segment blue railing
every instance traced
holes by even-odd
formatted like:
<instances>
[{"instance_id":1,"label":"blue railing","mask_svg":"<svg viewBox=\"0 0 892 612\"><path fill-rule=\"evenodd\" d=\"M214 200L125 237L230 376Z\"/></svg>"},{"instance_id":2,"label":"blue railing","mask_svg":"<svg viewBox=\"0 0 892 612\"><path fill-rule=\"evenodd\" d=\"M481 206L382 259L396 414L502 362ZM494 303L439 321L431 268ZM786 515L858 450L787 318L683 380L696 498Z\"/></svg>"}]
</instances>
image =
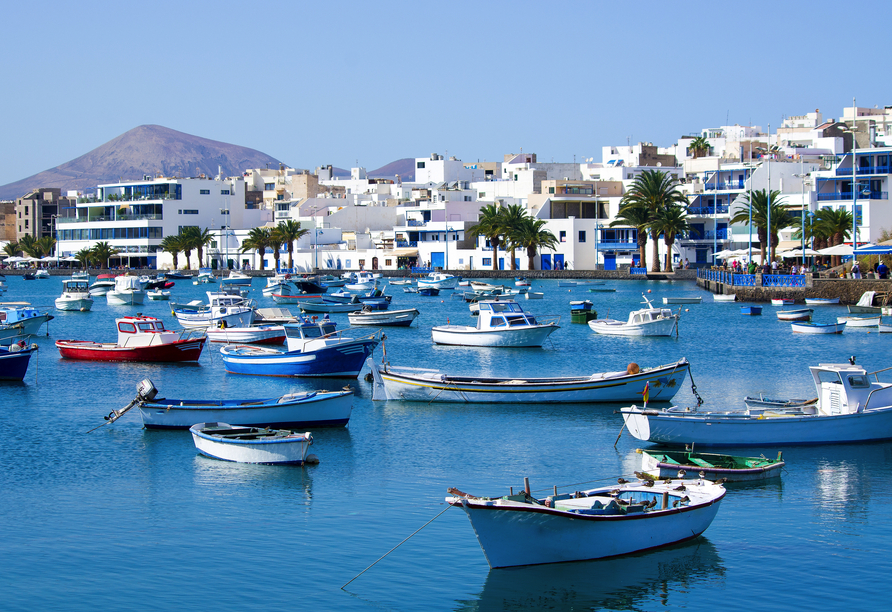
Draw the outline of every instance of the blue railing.
<instances>
[{"instance_id":1,"label":"blue railing","mask_svg":"<svg viewBox=\"0 0 892 612\"><path fill-rule=\"evenodd\" d=\"M411 268L411 273L416 274L420 274L424 273L424 274L433 272L433 268L412 266L414 267Z\"/></svg>"},{"instance_id":2,"label":"blue railing","mask_svg":"<svg viewBox=\"0 0 892 612\"><path fill-rule=\"evenodd\" d=\"M407 248L411 247L413 248L418 246L417 241L396 241L395 244L397 248Z\"/></svg>"},{"instance_id":3,"label":"blue railing","mask_svg":"<svg viewBox=\"0 0 892 612\"><path fill-rule=\"evenodd\" d=\"M729 206L724 206L720 205L716 207L709 206L705 207L688 207L688 213L691 215L706 215L725 214L729 212Z\"/></svg>"},{"instance_id":4,"label":"blue railing","mask_svg":"<svg viewBox=\"0 0 892 612\"><path fill-rule=\"evenodd\" d=\"M731 280L732 280L731 284L735 286L743 286L754 287L756 284L756 276L753 274L731 274Z\"/></svg>"},{"instance_id":5,"label":"blue railing","mask_svg":"<svg viewBox=\"0 0 892 612\"><path fill-rule=\"evenodd\" d=\"M424 226L426 222L413 219L408 219L407 222L407 226L413 227L417 227Z\"/></svg>"},{"instance_id":6,"label":"blue railing","mask_svg":"<svg viewBox=\"0 0 892 612\"><path fill-rule=\"evenodd\" d=\"M709 191L722 190L740 190L744 189L744 183L737 181L732 181L728 182L711 183L708 183L704 185L705 190Z\"/></svg>"},{"instance_id":7,"label":"blue railing","mask_svg":"<svg viewBox=\"0 0 892 612\"><path fill-rule=\"evenodd\" d=\"M852 192L840 192L838 193L818 193L817 196L818 201L829 201L852 200ZM882 191L875 191L871 190L867 192L859 192L858 199L862 199L866 200L871 199L879 199L884 200L888 199L888 192Z\"/></svg>"},{"instance_id":8,"label":"blue railing","mask_svg":"<svg viewBox=\"0 0 892 612\"><path fill-rule=\"evenodd\" d=\"M792 275L770 274L762 276L762 287L805 287L805 275Z\"/></svg>"},{"instance_id":9,"label":"blue railing","mask_svg":"<svg viewBox=\"0 0 892 612\"><path fill-rule=\"evenodd\" d=\"M683 235L679 236L679 239L684 240L713 240L715 235L715 239L724 240L729 238L730 234L728 229L721 229L716 232L715 230L709 230L702 232L697 232L693 231L687 232Z\"/></svg>"},{"instance_id":10,"label":"blue railing","mask_svg":"<svg viewBox=\"0 0 892 612\"><path fill-rule=\"evenodd\" d=\"M874 166L870 167L857 167L857 175L884 174L889 174L892 169L890 166ZM838 176L851 176L852 174L851 169L837 169L835 173Z\"/></svg>"},{"instance_id":11,"label":"blue railing","mask_svg":"<svg viewBox=\"0 0 892 612\"><path fill-rule=\"evenodd\" d=\"M630 268L629 271L630 275L645 275L648 273L647 272L646 268Z\"/></svg>"}]
</instances>

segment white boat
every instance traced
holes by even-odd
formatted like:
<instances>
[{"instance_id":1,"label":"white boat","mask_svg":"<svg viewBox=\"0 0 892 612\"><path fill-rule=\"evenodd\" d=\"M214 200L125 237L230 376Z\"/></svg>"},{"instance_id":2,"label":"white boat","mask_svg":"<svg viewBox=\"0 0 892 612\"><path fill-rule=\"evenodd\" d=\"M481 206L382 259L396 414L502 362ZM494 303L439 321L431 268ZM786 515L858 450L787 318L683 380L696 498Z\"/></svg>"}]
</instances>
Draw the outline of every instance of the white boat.
<instances>
[{"instance_id":1,"label":"white boat","mask_svg":"<svg viewBox=\"0 0 892 612\"><path fill-rule=\"evenodd\" d=\"M882 323L882 318L880 314L875 316L858 317L856 316L843 316L837 317L837 322L846 324L849 327L876 327Z\"/></svg>"},{"instance_id":2,"label":"white boat","mask_svg":"<svg viewBox=\"0 0 892 612\"><path fill-rule=\"evenodd\" d=\"M408 327L419 314L418 310L414 308L408 309L377 311L365 307L360 311L348 313L348 317L350 325L359 326L371 326Z\"/></svg>"},{"instance_id":3,"label":"white boat","mask_svg":"<svg viewBox=\"0 0 892 612\"><path fill-rule=\"evenodd\" d=\"M479 314L476 326L453 325L435 326L430 329L433 343L447 345L501 347L540 347L547 337L559 328L558 324L560 317L549 317L539 320L532 315L524 312L517 302L499 301L483 301L479 303Z\"/></svg>"},{"instance_id":4,"label":"white boat","mask_svg":"<svg viewBox=\"0 0 892 612\"><path fill-rule=\"evenodd\" d=\"M515 279L515 286L518 287L530 287L531 285L530 281L528 279L521 277Z\"/></svg>"},{"instance_id":5,"label":"white boat","mask_svg":"<svg viewBox=\"0 0 892 612\"><path fill-rule=\"evenodd\" d=\"M263 297L271 297L275 294L280 295L291 295L294 287L290 279L291 278L289 274L277 274L267 278L266 285L262 290Z\"/></svg>"},{"instance_id":6,"label":"white boat","mask_svg":"<svg viewBox=\"0 0 892 612\"><path fill-rule=\"evenodd\" d=\"M777 306L792 305L796 301L792 298L771 298L771 304Z\"/></svg>"},{"instance_id":7,"label":"white boat","mask_svg":"<svg viewBox=\"0 0 892 612\"><path fill-rule=\"evenodd\" d=\"M366 361L374 377L373 400L395 400L437 402L498 403L536 402L541 403L586 403L634 401L641 398L643 389L647 384L650 401L671 401L689 371L689 362L684 358L675 363L649 368L640 369L637 364L631 363L625 371L605 372L573 377L511 378L445 374L438 370L409 367L397 367L387 364L376 364L370 359Z\"/></svg>"},{"instance_id":8,"label":"white boat","mask_svg":"<svg viewBox=\"0 0 892 612\"><path fill-rule=\"evenodd\" d=\"M814 311L808 307L803 309L785 310L777 311L776 314L778 320L783 321L809 321Z\"/></svg>"},{"instance_id":9,"label":"white boat","mask_svg":"<svg viewBox=\"0 0 892 612\"><path fill-rule=\"evenodd\" d=\"M619 478L621 484L536 499L526 491L520 494L494 498L478 497L450 488L446 503L465 510L491 568L587 560L621 555L668 545L697 537L707 529L715 517L726 490L720 485L707 480L656 482L649 480L629 482Z\"/></svg>"},{"instance_id":10,"label":"white boat","mask_svg":"<svg viewBox=\"0 0 892 612\"><path fill-rule=\"evenodd\" d=\"M253 323L254 307L253 300L231 295L206 291L209 301L207 305L172 305L172 313L184 328L213 327L248 327Z\"/></svg>"},{"instance_id":11,"label":"white boat","mask_svg":"<svg viewBox=\"0 0 892 612\"><path fill-rule=\"evenodd\" d=\"M883 308L881 305L874 306L874 300L877 295L877 291L867 291L862 294L857 303L847 306L848 312L852 314L882 314ZM884 293L883 298L889 298Z\"/></svg>"},{"instance_id":12,"label":"white boat","mask_svg":"<svg viewBox=\"0 0 892 612\"><path fill-rule=\"evenodd\" d=\"M788 409L757 409L704 411L674 407L662 410L640 409L635 406L621 410L626 426L635 438L656 443L678 445L691 444L711 446L744 446L841 443L892 439L892 392L892 384L878 381L878 374L885 370L869 373L860 365L846 364L821 364L810 368L818 399L816 403Z\"/></svg>"},{"instance_id":13,"label":"white boat","mask_svg":"<svg viewBox=\"0 0 892 612\"><path fill-rule=\"evenodd\" d=\"M247 327L209 327L205 333L210 342L232 344L264 344L283 345L286 340L285 328L281 325L260 325Z\"/></svg>"},{"instance_id":14,"label":"white boat","mask_svg":"<svg viewBox=\"0 0 892 612\"><path fill-rule=\"evenodd\" d=\"M607 335L642 336L670 336L673 332L677 332L677 327L679 315L666 308L655 308L647 297L643 294L644 302L647 307L643 309L633 311L629 314L628 321L622 321L610 319L595 319L588 322L589 327L597 333Z\"/></svg>"},{"instance_id":15,"label":"white boat","mask_svg":"<svg viewBox=\"0 0 892 612\"><path fill-rule=\"evenodd\" d=\"M45 280L50 278L50 275L48 271L44 269L39 269L34 273L35 279L41 279Z\"/></svg>"},{"instance_id":16,"label":"white boat","mask_svg":"<svg viewBox=\"0 0 892 612\"><path fill-rule=\"evenodd\" d=\"M80 311L85 312L90 310L94 301L89 292L89 282L86 280L71 280L62 280L63 287L61 296L55 300L55 305L57 309L65 311Z\"/></svg>"},{"instance_id":17,"label":"white boat","mask_svg":"<svg viewBox=\"0 0 892 612\"><path fill-rule=\"evenodd\" d=\"M190 429L196 449L204 455L214 458L233 462L263 464L292 464L301 465L305 462L309 448L313 441L311 433L295 433L289 430L276 430L265 428L234 426L225 423L213 422L194 424Z\"/></svg>"},{"instance_id":18,"label":"white boat","mask_svg":"<svg viewBox=\"0 0 892 612\"><path fill-rule=\"evenodd\" d=\"M341 302L324 298L318 301L304 301L299 303L299 307L302 312L309 313L349 313L363 310L364 304L354 297L354 301L350 302Z\"/></svg>"},{"instance_id":19,"label":"white boat","mask_svg":"<svg viewBox=\"0 0 892 612\"><path fill-rule=\"evenodd\" d=\"M840 303L840 298L838 297L836 298L805 298L805 305L832 305Z\"/></svg>"},{"instance_id":20,"label":"white boat","mask_svg":"<svg viewBox=\"0 0 892 612\"><path fill-rule=\"evenodd\" d=\"M402 279L400 280L393 280L389 281L389 284L395 286L406 286L414 284L412 279Z\"/></svg>"},{"instance_id":21,"label":"white boat","mask_svg":"<svg viewBox=\"0 0 892 612\"><path fill-rule=\"evenodd\" d=\"M230 270L229 274L227 277L219 279L221 284L247 286L251 285L252 277L238 270Z\"/></svg>"},{"instance_id":22,"label":"white boat","mask_svg":"<svg viewBox=\"0 0 892 612\"><path fill-rule=\"evenodd\" d=\"M842 334L846 326L846 322L838 323L829 323L825 324L806 322L792 322L791 326L793 333L814 334Z\"/></svg>"},{"instance_id":23,"label":"white boat","mask_svg":"<svg viewBox=\"0 0 892 612\"><path fill-rule=\"evenodd\" d=\"M153 290L148 290L146 294L150 300L159 301L168 301L170 298L171 292L167 290L155 289Z\"/></svg>"},{"instance_id":24,"label":"white boat","mask_svg":"<svg viewBox=\"0 0 892 612\"><path fill-rule=\"evenodd\" d=\"M569 280L562 280L558 282L558 286L561 287L573 287L577 286L577 281Z\"/></svg>"},{"instance_id":25,"label":"white boat","mask_svg":"<svg viewBox=\"0 0 892 612\"><path fill-rule=\"evenodd\" d=\"M733 302L737 299L735 294L716 294L712 297L714 302Z\"/></svg>"},{"instance_id":26,"label":"white boat","mask_svg":"<svg viewBox=\"0 0 892 612\"><path fill-rule=\"evenodd\" d=\"M378 285L378 279L368 272L362 271L353 274L350 281L343 285L344 289L354 292L364 292L374 290Z\"/></svg>"},{"instance_id":27,"label":"white boat","mask_svg":"<svg viewBox=\"0 0 892 612\"><path fill-rule=\"evenodd\" d=\"M30 306L25 306L10 305L6 306L0 306L0 327L4 328L8 333L4 334L4 338L8 338L20 335L28 336L37 334L41 326L54 318L54 317L47 312L42 312Z\"/></svg>"},{"instance_id":28,"label":"white boat","mask_svg":"<svg viewBox=\"0 0 892 612\"><path fill-rule=\"evenodd\" d=\"M662 297L663 304L698 304L702 302L702 297L698 296L698 297Z\"/></svg>"},{"instance_id":29,"label":"white boat","mask_svg":"<svg viewBox=\"0 0 892 612\"><path fill-rule=\"evenodd\" d=\"M210 269L200 269L199 274L194 277L193 282L194 285L207 284L211 284L217 282L216 278L213 273Z\"/></svg>"},{"instance_id":30,"label":"white boat","mask_svg":"<svg viewBox=\"0 0 892 612\"><path fill-rule=\"evenodd\" d=\"M95 282L90 285L89 290L90 294L95 297L98 296L103 296L115 288L115 281L113 277L106 277L102 278L98 278Z\"/></svg>"},{"instance_id":31,"label":"white boat","mask_svg":"<svg viewBox=\"0 0 892 612\"><path fill-rule=\"evenodd\" d=\"M885 324L881 324L879 325L878 326L878 332L881 333L892 333L892 325Z\"/></svg>"},{"instance_id":32,"label":"white boat","mask_svg":"<svg viewBox=\"0 0 892 612\"><path fill-rule=\"evenodd\" d=\"M71 280L80 280L87 281L89 284L90 277L89 273L85 271L76 271L71 274Z\"/></svg>"},{"instance_id":33,"label":"white boat","mask_svg":"<svg viewBox=\"0 0 892 612\"><path fill-rule=\"evenodd\" d=\"M453 275L435 272L431 272L425 276L418 279L417 284L419 288L434 288L442 290L445 289L454 289L462 278Z\"/></svg>"},{"instance_id":34,"label":"white boat","mask_svg":"<svg viewBox=\"0 0 892 612\"><path fill-rule=\"evenodd\" d=\"M679 450L653 449L649 450L635 449L642 457L641 472L656 479L691 478L701 477L713 481L722 480L729 483L761 481L779 477L785 464L782 459L782 454L778 453L777 459L769 459L765 457L742 457L722 454L694 452L689 450Z\"/></svg>"},{"instance_id":35,"label":"white boat","mask_svg":"<svg viewBox=\"0 0 892 612\"><path fill-rule=\"evenodd\" d=\"M543 299L544 297L544 293L542 292L535 292L529 291L524 294L525 299Z\"/></svg>"},{"instance_id":36,"label":"white boat","mask_svg":"<svg viewBox=\"0 0 892 612\"><path fill-rule=\"evenodd\" d=\"M146 292L142 287L139 278L135 276L119 276L115 278L115 288L105 293L109 305L143 305L146 296Z\"/></svg>"}]
</instances>

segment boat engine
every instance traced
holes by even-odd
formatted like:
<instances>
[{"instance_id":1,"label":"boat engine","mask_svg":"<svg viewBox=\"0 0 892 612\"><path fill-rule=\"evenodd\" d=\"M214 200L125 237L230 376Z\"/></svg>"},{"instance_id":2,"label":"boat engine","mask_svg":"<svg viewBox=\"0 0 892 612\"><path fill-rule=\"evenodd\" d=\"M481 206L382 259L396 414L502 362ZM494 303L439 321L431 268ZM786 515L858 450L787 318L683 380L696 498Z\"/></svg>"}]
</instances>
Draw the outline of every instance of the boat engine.
<instances>
[{"instance_id":1,"label":"boat engine","mask_svg":"<svg viewBox=\"0 0 892 612\"><path fill-rule=\"evenodd\" d=\"M135 406L147 401L150 401L155 398L158 391L150 379L144 379L137 384L137 396L127 406L120 410L114 410L104 417L106 421L111 422L115 421Z\"/></svg>"}]
</instances>

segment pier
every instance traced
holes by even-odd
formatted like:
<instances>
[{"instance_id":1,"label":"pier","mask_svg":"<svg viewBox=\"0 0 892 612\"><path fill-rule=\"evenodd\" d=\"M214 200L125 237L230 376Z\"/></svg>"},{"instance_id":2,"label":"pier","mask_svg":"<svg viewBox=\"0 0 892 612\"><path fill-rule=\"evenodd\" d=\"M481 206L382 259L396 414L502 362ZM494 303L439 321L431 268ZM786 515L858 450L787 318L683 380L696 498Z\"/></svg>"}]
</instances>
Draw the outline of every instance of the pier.
<instances>
[{"instance_id":1,"label":"pier","mask_svg":"<svg viewBox=\"0 0 892 612\"><path fill-rule=\"evenodd\" d=\"M888 293L892 287L892 280L876 278L874 274L868 272L863 279L839 278L828 273L808 273L800 275L778 274L736 274L729 271L698 269L696 282L699 287L716 294L736 294L738 301L757 302L767 302L772 299L792 298L800 302L807 298L834 298L839 297L842 304L856 304L863 293L867 291L875 291L879 293Z\"/></svg>"}]
</instances>

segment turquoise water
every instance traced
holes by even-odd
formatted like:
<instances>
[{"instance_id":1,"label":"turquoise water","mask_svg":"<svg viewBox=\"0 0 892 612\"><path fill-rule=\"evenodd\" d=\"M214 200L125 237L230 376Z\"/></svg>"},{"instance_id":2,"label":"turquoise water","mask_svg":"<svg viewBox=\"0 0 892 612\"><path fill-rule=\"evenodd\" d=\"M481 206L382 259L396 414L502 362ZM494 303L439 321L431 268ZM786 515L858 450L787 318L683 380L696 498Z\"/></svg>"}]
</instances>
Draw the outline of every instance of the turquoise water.
<instances>
[{"instance_id":1,"label":"turquoise water","mask_svg":"<svg viewBox=\"0 0 892 612\"><path fill-rule=\"evenodd\" d=\"M742 450L751 454L784 452L787 468L780 481L731 489L706 535L683 545L618 559L490 571L465 514L451 508L342 591L340 587L442 511L447 486L480 495L503 495L529 477L534 490L602 484L638 469L640 443L624 433L613 448L622 423L614 405L467 405L372 402L370 385L362 380L307 381L227 375L212 347L197 365L95 364L59 360L55 339L115 340L113 317L140 311L176 324L165 302L148 302L142 307L111 307L99 298L90 314L57 312L23 383L0 383L0 556L4 560L0 580L2 609L425 610L623 609L754 610L822 607L844 604L886 609L887 550L892 544L892 443ZM394 308L417 307L422 313L411 328L387 330L387 359L394 364L500 376L565 375L624 369L631 360L647 367L688 357L700 393L710 406L740 405L743 395L756 393L800 397L814 396L807 365L843 361L853 354L870 370L889 366L892 337L850 328L841 336L794 336L767 305L762 317L742 317L737 304L716 304L692 283L616 282L617 293L589 293L586 287L558 288L556 281L534 281L532 290L546 292L546 299L520 302L534 314L562 314L562 327L542 349L478 349L431 346L430 325L473 321L463 301L406 294L393 286ZM144 431L137 411L88 435L111 409L126 406L145 376L167 397L270 397L297 390L356 386L357 394L349 428L313 431L319 465L299 468L233 464L199 457L187 432ZM665 295L705 295L701 305L684 305L678 339L603 338L569 319L570 299L592 299L600 315L624 319L648 288L656 300ZM5 301L24 300L49 309L62 288L59 280L26 281L11 276ZM180 302L202 297L204 289L177 281L173 294ZM845 308L817 307L815 320L829 322ZM675 402L688 405L694 400L687 382ZM261 306L274 305L260 296L261 281L253 283ZM333 315L344 327L347 315Z\"/></svg>"}]
</instances>

